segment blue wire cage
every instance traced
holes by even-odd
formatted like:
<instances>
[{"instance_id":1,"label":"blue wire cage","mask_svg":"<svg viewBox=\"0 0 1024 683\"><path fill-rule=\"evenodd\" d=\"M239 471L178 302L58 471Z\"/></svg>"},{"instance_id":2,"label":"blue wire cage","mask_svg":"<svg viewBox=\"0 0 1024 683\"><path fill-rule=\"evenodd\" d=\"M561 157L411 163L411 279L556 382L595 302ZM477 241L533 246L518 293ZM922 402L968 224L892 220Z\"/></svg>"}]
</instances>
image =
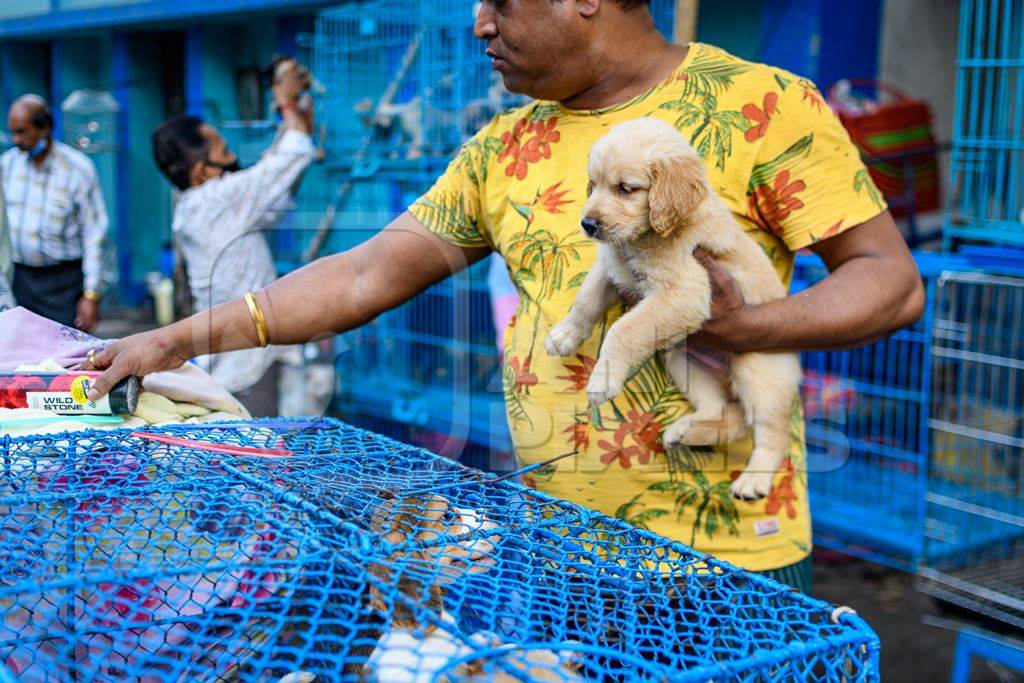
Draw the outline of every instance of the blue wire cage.
<instances>
[{"instance_id":1,"label":"blue wire cage","mask_svg":"<svg viewBox=\"0 0 1024 683\"><path fill-rule=\"evenodd\" d=\"M950 199L944 235L947 247L955 241L978 240L999 244L1024 245L1024 123L1020 113L1024 105L1024 0L962 0L961 6L957 60L956 102L951 169Z\"/></svg>"},{"instance_id":2,"label":"blue wire cage","mask_svg":"<svg viewBox=\"0 0 1024 683\"><path fill-rule=\"evenodd\" d=\"M878 639L858 616L628 525L362 430L327 420L279 420L153 428L146 436L122 430L3 440L0 498L3 621L0 627L0 661L18 680L191 680L296 681L545 680L700 681L877 680Z\"/></svg>"},{"instance_id":3,"label":"blue wire cage","mask_svg":"<svg viewBox=\"0 0 1024 683\"><path fill-rule=\"evenodd\" d=\"M930 425L932 438L931 479L927 494L925 550L921 568L924 589L935 597L1024 629L1024 340L1024 277L1008 277L972 272L947 272L937 280L935 333L931 353L934 372ZM963 549L956 554L945 551L949 548Z\"/></svg>"},{"instance_id":4,"label":"blue wire cage","mask_svg":"<svg viewBox=\"0 0 1024 683\"><path fill-rule=\"evenodd\" d=\"M295 191L293 200L282 205L274 227L265 234L271 248L278 273L284 274L298 268L306 262L305 251L325 216L331 201L331 180L323 163L313 163L308 167ZM217 125L230 150L236 154L243 167L249 167L257 163L265 151L271 147L279 133L279 127L276 122L267 120L225 120Z\"/></svg>"},{"instance_id":5,"label":"blue wire cage","mask_svg":"<svg viewBox=\"0 0 1024 683\"><path fill-rule=\"evenodd\" d=\"M915 570L922 563L945 563L1021 537L1011 525L981 524L961 506L929 507L936 496L973 501L981 492L969 476L954 475L957 466L969 471L970 465L954 456L955 446L936 432L935 425L951 408L966 416L964 400L943 393L947 371L935 365L933 350L945 334L935 288L952 276L979 271L1024 274L1024 254L976 247L960 254L914 254L926 288L925 314L919 322L878 342L854 350L803 353L804 389L810 496L816 543L904 569ZM794 277L794 291L823 279L828 273L816 258L800 256ZM1018 326L1024 323L1011 300L1004 299L1006 307L990 306L983 313L1005 322L1016 316ZM1007 505L1021 505L1019 483L1016 490L1009 472L1001 484L1009 489ZM1010 370L999 382L1015 381Z\"/></svg>"}]
</instances>

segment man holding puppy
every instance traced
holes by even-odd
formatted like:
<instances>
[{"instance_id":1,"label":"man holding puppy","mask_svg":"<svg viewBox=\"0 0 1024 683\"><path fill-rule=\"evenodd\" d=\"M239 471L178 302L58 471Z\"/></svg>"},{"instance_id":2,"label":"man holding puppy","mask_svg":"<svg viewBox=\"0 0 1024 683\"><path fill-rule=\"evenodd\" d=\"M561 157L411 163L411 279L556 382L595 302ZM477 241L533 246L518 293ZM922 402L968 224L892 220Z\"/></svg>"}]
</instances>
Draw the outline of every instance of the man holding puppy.
<instances>
[{"instance_id":1,"label":"man holding puppy","mask_svg":"<svg viewBox=\"0 0 1024 683\"><path fill-rule=\"evenodd\" d=\"M587 156L591 145L617 123L646 116L666 120L691 141L707 166L712 187L772 260L779 279L788 284L795 251L806 246L820 255L832 273L823 282L795 296L762 305L746 305L730 277L704 254L700 255L713 283L712 318L690 344L732 351L837 348L871 341L914 321L922 311L923 293L914 262L847 136L810 82L778 69L746 62L708 45L675 46L665 41L656 29L645 0L487 0L481 3L474 28L508 89L538 101L498 117L468 142L433 188L387 228L358 248L321 259L254 294L257 307L238 299L164 329L114 343L98 356L97 366L110 369L96 385L101 392L123 376L174 367L196 354L252 347L266 335L272 343L293 343L359 326L494 250L503 257L520 293L520 306L506 333L504 375L510 425L520 459L531 463L575 448L577 457L560 463L551 478L532 482L547 492L622 518L808 591L810 538L802 415L798 404L792 410L789 455L768 496L752 503L730 497L730 481L750 457L749 440L707 449L664 449L660 432L690 408L655 358L639 368L618 397L593 414L587 407L586 385L605 331L625 308L618 304L572 358L554 358L543 352L548 328L564 317L596 252L580 228L581 209L587 197Z\"/></svg>"}]
</instances>

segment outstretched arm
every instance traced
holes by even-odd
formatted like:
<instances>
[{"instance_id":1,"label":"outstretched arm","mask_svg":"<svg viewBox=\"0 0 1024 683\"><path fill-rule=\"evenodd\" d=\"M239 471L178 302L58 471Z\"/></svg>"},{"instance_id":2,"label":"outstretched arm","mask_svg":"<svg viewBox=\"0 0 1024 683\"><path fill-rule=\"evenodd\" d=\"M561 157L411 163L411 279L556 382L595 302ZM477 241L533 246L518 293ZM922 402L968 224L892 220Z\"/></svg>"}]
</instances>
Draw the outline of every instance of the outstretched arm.
<instances>
[{"instance_id":1,"label":"outstretched arm","mask_svg":"<svg viewBox=\"0 0 1024 683\"><path fill-rule=\"evenodd\" d=\"M317 260L273 283L254 295L263 310L272 344L298 343L352 329L403 303L430 286L486 256L488 249L465 249L453 245L436 236L409 213L404 213L378 234L353 249ZM161 329L120 339L98 354L92 367L107 371L95 382L91 397L100 397L127 375L143 376L156 371L176 368L194 356L257 347L256 329L246 304L241 299L227 302Z\"/></svg>"}]
</instances>

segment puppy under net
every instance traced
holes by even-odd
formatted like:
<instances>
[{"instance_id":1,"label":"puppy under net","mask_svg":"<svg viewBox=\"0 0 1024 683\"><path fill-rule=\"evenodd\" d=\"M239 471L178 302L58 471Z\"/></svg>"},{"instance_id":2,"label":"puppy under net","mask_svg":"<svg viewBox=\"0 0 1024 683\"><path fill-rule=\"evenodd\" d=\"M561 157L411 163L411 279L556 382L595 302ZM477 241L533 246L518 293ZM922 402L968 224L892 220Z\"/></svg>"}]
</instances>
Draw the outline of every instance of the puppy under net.
<instances>
[{"instance_id":1,"label":"puppy under net","mask_svg":"<svg viewBox=\"0 0 1024 683\"><path fill-rule=\"evenodd\" d=\"M621 522L466 468L443 458L331 420L275 421L151 429L180 443L161 443L121 430L0 441L0 609L0 662L20 680L272 680L305 671L324 681L376 678L383 681L472 680L877 680L878 639L860 617ZM227 446L234 452L216 452L194 442Z\"/></svg>"}]
</instances>

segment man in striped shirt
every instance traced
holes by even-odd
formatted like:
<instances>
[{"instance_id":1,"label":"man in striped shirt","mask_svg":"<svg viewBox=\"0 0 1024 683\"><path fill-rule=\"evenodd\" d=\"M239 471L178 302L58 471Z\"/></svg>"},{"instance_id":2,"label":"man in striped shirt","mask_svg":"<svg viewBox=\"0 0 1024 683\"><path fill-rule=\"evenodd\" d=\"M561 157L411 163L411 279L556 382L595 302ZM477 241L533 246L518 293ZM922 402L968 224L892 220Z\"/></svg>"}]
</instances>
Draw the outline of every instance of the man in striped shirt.
<instances>
[{"instance_id":1,"label":"man in striped shirt","mask_svg":"<svg viewBox=\"0 0 1024 683\"><path fill-rule=\"evenodd\" d=\"M108 225L108 220L94 165L87 156L53 138L53 119L45 100L35 95L25 95L14 102L8 114L8 127L15 147L0 155L0 186L6 199L13 265L13 293L18 304L34 312L66 325L89 331L98 322L102 263L102 249Z\"/></svg>"}]
</instances>

